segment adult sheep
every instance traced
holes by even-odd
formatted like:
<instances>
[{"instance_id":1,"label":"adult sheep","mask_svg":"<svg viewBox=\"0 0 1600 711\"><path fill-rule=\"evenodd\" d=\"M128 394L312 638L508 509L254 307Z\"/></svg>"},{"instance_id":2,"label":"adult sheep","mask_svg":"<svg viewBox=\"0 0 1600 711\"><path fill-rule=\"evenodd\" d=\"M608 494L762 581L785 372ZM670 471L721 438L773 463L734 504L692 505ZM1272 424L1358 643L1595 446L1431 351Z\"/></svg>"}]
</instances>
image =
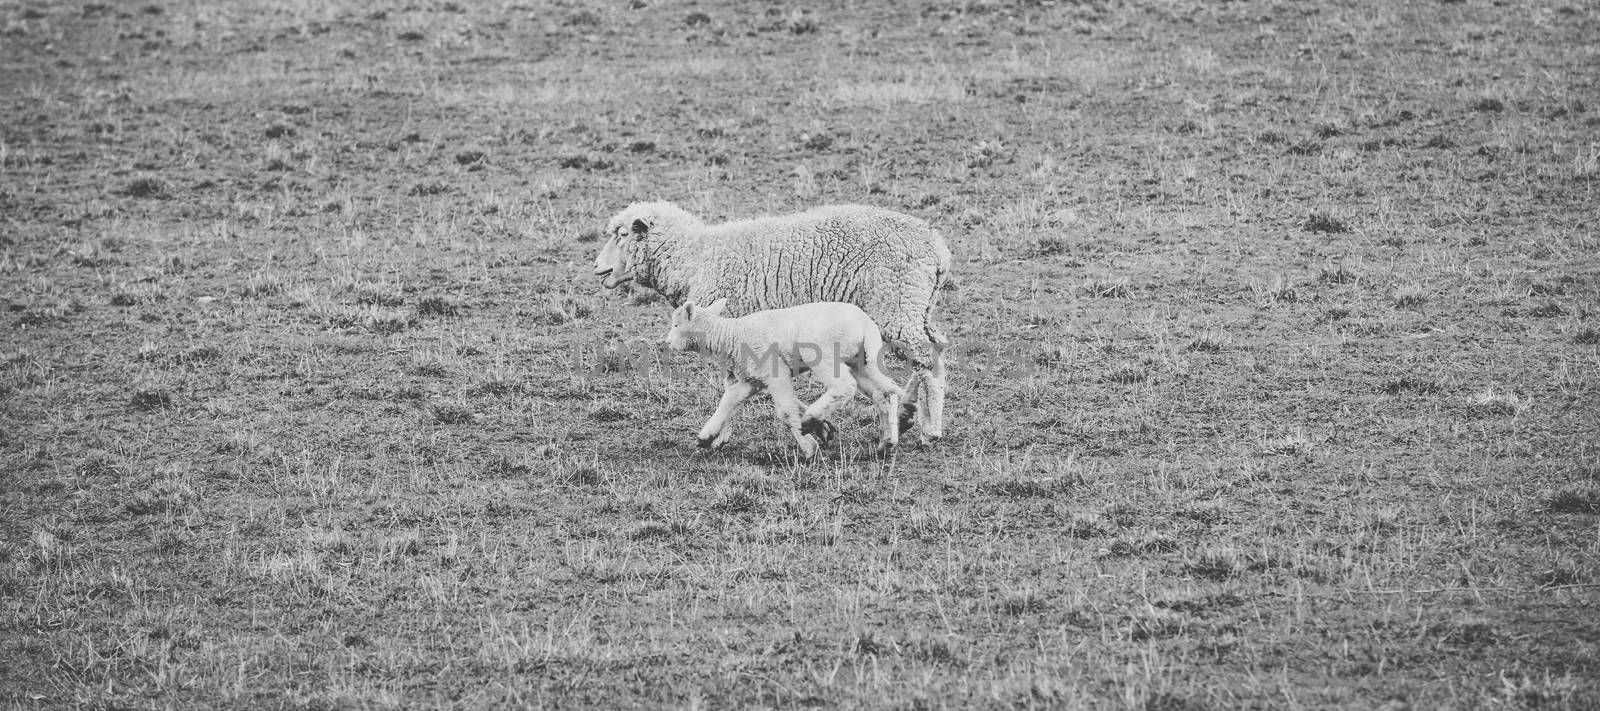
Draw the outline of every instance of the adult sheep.
<instances>
[{"instance_id":1,"label":"adult sheep","mask_svg":"<svg viewBox=\"0 0 1600 711\"><path fill-rule=\"evenodd\" d=\"M855 205L827 206L796 214L752 219L710 225L670 202L633 203L608 221L605 243L596 261L595 272L609 289L631 281L659 292L674 308L691 300L705 305L726 298L725 315L735 316L829 300L856 304L877 323L889 347L910 361L914 369L906 388L922 440L942 437L946 386L943 353L950 341L932 321L938 292L951 270L951 254L939 232L920 219L881 208Z\"/></svg>"}]
</instances>

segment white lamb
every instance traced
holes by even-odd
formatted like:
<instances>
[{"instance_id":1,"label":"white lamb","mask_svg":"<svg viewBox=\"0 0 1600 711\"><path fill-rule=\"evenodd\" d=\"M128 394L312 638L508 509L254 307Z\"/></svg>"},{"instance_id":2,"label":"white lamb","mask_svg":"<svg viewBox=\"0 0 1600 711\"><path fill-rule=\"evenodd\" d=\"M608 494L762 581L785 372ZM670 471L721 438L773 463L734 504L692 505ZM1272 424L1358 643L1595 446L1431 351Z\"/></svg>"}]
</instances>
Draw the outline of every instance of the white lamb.
<instances>
[{"instance_id":1,"label":"white lamb","mask_svg":"<svg viewBox=\"0 0 1600 711\"><path fill-rule=\"evenodd\" d=\"M668 201L633 204L609 220L606 242L597 258L595 272L609 289L631 281L659 292L675 307L691 300L703 304L726 298L728 314L735 316L817 302L846 302L860 307L881 328L882 338L916 368L906 387L915 403L904 403L907 414L914 412L923 440L938 438L943 434L943 404L946 388L943 354L949 339L932 323L937 293L951 270L951 255L941 235L921 219L875 207L848 205L824 207L798 214L709 225Z\"/></svg>"},{"instance_id":2,"label":"white lamb","mask_svg":"<svg viewBox=\"0 0 1600 711\"><path fill-rule=\"evenodd\" d=\"M825 417L859 390L873 400L880 430L879 451L886 451L896 446L901 424L896 415L905 392L878 368L884 345L879 329L862 309L846 302L825 302L753 313L736 319L720 316L726 300L720 300L704 308L689 300L675 310L665 340L669 348L706 354L726 367L725 388L718 407L697 435L700 447L721 448L732 435L731 418L744 399L765 389L770 393L778 420L787 426L807 460L833 439L835 428ZM803 411L794 389L793 377L809 370L825 389L822 395Z\"/></svg>"}]
</instances>

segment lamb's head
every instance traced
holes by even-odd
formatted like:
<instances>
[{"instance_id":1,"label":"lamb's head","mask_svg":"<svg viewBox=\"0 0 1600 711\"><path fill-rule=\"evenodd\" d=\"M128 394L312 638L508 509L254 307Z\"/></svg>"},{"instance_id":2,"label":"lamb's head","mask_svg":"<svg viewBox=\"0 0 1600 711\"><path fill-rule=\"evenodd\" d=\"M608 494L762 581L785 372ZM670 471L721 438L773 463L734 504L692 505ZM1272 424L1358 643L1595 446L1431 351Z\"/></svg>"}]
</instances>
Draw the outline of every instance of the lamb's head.
<instances>
[{"instance_id":1,"label":"lamb's head","mask_svg":"<svg viewBox=\"0 0 1600 711\"><path fill-rule=\"evenodd\" d=\"M727 299L719 299L708 306L702 307L691 301L686 302L674 310L671 319L671 327L663 339L667 347L675 350L689 352L706 352L708 345L706 338L709 320L720 316Z\"/></svg>"},{"instance_id":2,"label":"lamb's head","mask_svg":"<svg viewBox=\"0 0 1600 711\"><path fill-rule=\"evenodd\" d=\"M680 208L668 202L634 203L610 219L606 229L606 241L596 259L594 275L601 277L606 288L615 288L636 278L641 285L654 288L658 286L654 280L656 268L655 260L661 241L672 239L681 232L680 228L697 220Z\"/></svg>"}]
</instances>

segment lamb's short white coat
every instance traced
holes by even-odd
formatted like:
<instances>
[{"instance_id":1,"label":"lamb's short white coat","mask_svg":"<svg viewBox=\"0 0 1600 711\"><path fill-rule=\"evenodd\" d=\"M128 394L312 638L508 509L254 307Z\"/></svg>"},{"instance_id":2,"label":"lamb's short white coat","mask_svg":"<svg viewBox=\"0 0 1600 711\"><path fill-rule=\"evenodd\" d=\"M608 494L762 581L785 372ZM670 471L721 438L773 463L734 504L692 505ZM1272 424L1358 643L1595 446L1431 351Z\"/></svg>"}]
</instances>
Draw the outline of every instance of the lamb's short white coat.
<instances>
[{"instance_id":1,"label":"lamb's short white coat","mask_svg":"<svg viewBox=\"0 0 1600 711\"><path fill-rule=\"evenodd\" d=\"M825 418L859 390L873 400L880 431L879 448L884 451L897 445L900 424L898 414L904 391L878 368L885 347L879 328L859 306L840 302L822 302L781 309L760 311L734 319L719 315L727 302L720 300L704 308L689 300L675 310L665 341L669 348L706 354L726 367L725 388L717 409L697 435L700 447L721 448L732 435L731 419L744 399L765 389L771 395L776 416L787 427L807 459L833 438L834 426ZM821 397L803 409L794 389L794 377L808 370L825 387Z\"/></svg>"}]
</instances>

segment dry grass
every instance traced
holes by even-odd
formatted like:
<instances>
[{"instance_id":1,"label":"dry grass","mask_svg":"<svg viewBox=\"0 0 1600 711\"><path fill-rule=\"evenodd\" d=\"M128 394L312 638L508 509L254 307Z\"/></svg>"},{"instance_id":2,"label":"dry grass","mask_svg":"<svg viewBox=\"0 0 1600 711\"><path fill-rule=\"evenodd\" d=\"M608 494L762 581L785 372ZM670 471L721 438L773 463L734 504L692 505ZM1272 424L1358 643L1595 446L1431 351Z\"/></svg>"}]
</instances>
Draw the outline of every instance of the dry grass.
<instances>
[{"instance_id":1,"label":"dry grass","mask_svg":"<svg viewBox=\"0 0 1600 711\"><path fill-rule=\"evenodd\" d=\"M1600 704L1593 610L1600 581L1600 348L1594 204L1593 81L1582 62L1586 8L1465 3L1358 10L1334 5L991 3L758 10L722 5L580 2L538 12L496 4L3 5L0 159L0 618L0 703L8 707L556 707L1591 708ZM749 406L728 449L703 453L692 440L721 388L713 369L646 347L665 329L666 309L643 291L603 294L589 273L598 221L630 201L662 197L717 219L786 211L822 202L872 202L925 217L947 233L958 264L940 311L955 343L947 439L877 458L865 407L841 410L838 448L803 465L760 401Z\"/></svg>"}]
</instances>

